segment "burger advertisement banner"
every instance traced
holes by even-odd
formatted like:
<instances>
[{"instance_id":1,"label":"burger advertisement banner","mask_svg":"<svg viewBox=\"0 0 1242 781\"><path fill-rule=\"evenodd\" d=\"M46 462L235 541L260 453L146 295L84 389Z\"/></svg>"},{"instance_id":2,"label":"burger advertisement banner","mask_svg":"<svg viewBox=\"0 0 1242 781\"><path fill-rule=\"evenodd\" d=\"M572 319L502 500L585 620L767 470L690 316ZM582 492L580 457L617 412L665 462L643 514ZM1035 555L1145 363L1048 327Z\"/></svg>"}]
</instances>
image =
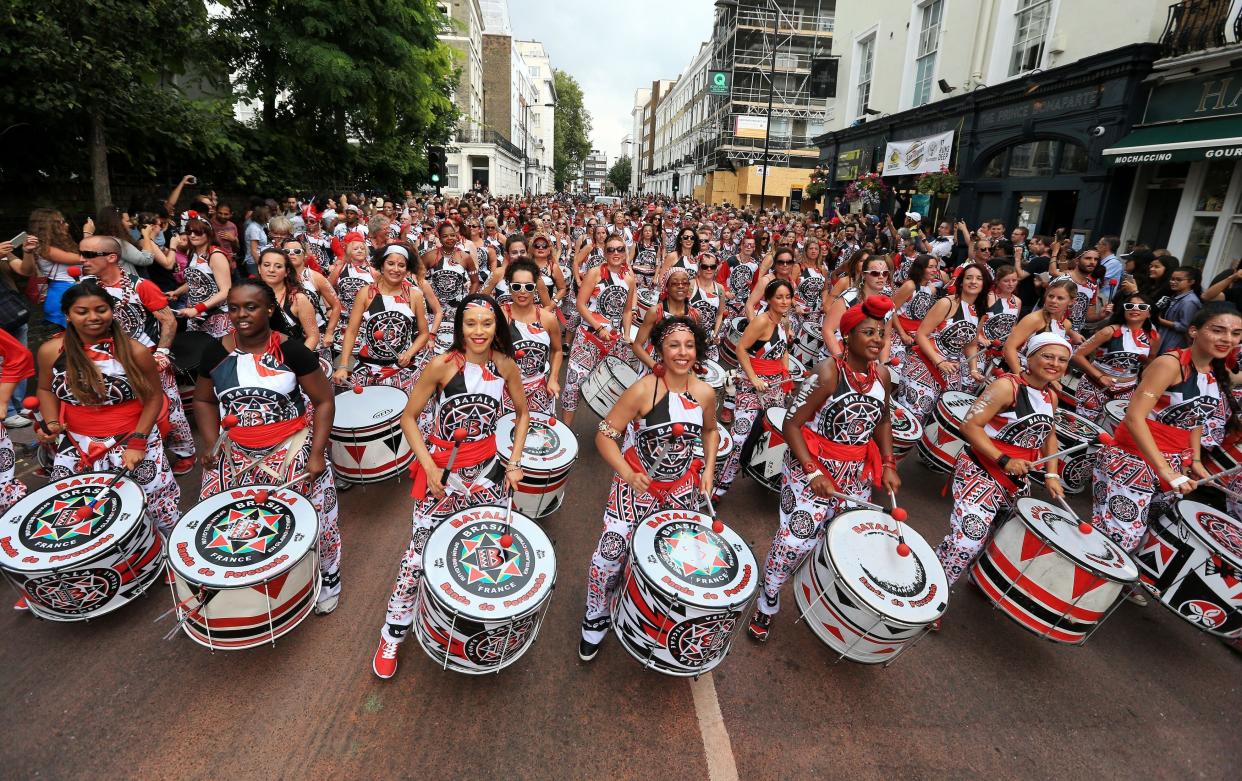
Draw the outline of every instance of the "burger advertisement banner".
<instances>
[{"instance_id":1,"label":"burger advertisement banner","mask_svg":"<svg viewBox=\"0 0 1242 781\"><path fill-rule=\"evenodd\" d=\"M887 177L940 171L942 166L949 166L953 147L953 130L941 134L905 141L887 143L883 164L883 176Z\"/></svg>"}]
</instances>

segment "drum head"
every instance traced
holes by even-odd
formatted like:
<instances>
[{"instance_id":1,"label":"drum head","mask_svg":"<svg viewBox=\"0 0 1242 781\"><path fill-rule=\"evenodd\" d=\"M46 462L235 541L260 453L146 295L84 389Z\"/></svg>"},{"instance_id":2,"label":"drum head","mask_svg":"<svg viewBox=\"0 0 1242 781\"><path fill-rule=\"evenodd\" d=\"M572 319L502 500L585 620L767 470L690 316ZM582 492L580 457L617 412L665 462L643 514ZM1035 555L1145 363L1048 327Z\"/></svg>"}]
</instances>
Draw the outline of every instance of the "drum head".
<instances>
[{"instance_id":1,"label":"drum head","mask_svg":"<svg viewBox=\"0 0 1242 781\"><path fill-rule=\"evenodd\" d=\"M798 360L792 356L788 356L788 364L791 381L797 384L802 382L806 377L806 367Z\"/></svg>"},{"instance_id":2,"label":"drum head","mask_svg":"<svg viewBox=\"0 0 1242 781\"><path fill-rule=\"evenodd\" d=\"M145 497L138 483L127 477L121 478L86 517L79 518L80 509L87 505L116 477L115 473L89 472L56 481L28 495L14 505L0 520L0 568L14 572L33 572L74 567L93 559L110 549L101 543L111 540L115 543L126 538L143 519L145 510Z\"/></svg>"},{"instance_id":3,"label":"drum head","mask_svg":"<svg viewBox=\"0 0 1242 781\"><path fill-rule=\"evenodd\" d=\"M1125 415L1128 405L1128 400L1117 399L1106 402L1105 407L1105 412L1108 417L1118 420L1124 420Z\"/></svg>"},{"instance_id":4,"label":"drum head","mask_svg":"<svg viewBox=\"0 0 1242 781\"><path fill-rule=\"evenodd\" d=\"M1025 497L1017 500L1016 511L1029 531L1082 567L1102 577L1115 582L1132 582L1138 580L1137 566L1129 555L1106 535L1093 527L1086 535L1080 531L1079 526L1062 508L1041 500Z\"/></svg>"},{"instance_id":5,"label":"drum head","mask_svg":"<svg viewBox=\"0 0 1242 781\"><path fill-rule=\"evenodd\" d=\"M971 405L976 399L974 395L958 391L947 391L942 394L938 405L949 419L956 422L959 426L964 419Z\"/></svg>"},{"instance_id":6,"label":"drum head","mask_svg":"<svg viewBox=\"0 0 1242 781\"><path fill-rule=\"evenodd\" d=\"M169 538L169 564L184 580L212 588L235 588L259 584L294 566L318 543L319 531L318 516L309 499L291 490L248 486L219 493L201 502L182 516ZM258 502L260 489L268 491L266 502Z\"/></svg>"},{"instance_id":7,"label":"drum head","mask_svg":"<svg viewBox=\"0 0 1242 781\"><path fill-rule=\"evenodd\" d=\"M633 533L630 551L631 562L654 588L670 597L698 607L714 609L744 603L754 594L759 578L754 556L744 541L727 526L718 534L712 530L712 516L688 510L661 510L644 518Z\"/></svg>"},{"instance_id":8,"label":"drum head","mask_svg":"<svg viewBox=\"0 0 1242 781\"><path fill-rule=\"evenodd\" d=\"M890 406L890 421L893 439L898 441L914 443L921 439L923 435L923 426L912 412L900 403L894 400Z\"/></svg>"},{"instance_id":9,"label":"drum head","mask_svg":"<svg viewBox=\"0 0 1242 781\"><path fill-rule=\"evenodd\" d=\"M1215 553L1227 561L1236 569L1242 569L1242 522L1201 503L1183 499L1174 505L1173 511L1180 523L1199 538Z\"/></svg>"},{"instance_id":10,"label":"drum head","mask_svg":"<svg viewBox=\"0 0 1242 781\"><path fill-rule=\"evenodd\" d=\"M427 540L423 554L427 591L451 610L478 620L497 621L517 617L540 605L554 586L556 566L555 554L550 540L538 524L515 510L506 526L506 508L488 505L459 511L441 522ZM512 544L507 548L501 548L500 539L506 532L512 536Z\"/></svg>"},{"instance_id":11,"label":"drum head","mask_svg":"<svg viewBox=\"0 0 1242 781\"><path fill-rule=\"evenodd\" d=\"M771 407L765 413L765 420L768 427L778 433L782 432L784 422L786 415L786 410L781 407Z\"/></svg>"},{"instance_id":12,"label":"drum head","mask_svg":"<svg viewBox=\"0 0 1242 781\"><path fill-rule=\"evenodd\" d=\"M1070 411L1057 408L1055 415L1055 424L1058 437L1066 446L1088 442L1097 443L1099 435L1105 432L1103 428Z\"/></svg>"},{"instance_id":13,"label":"drum head","mask_svg":"<svg viewBox=\"0 0 1242 781\"><path fill-rule=\"evenodd\" d=\"M719 439L716 463L718 466L723 464L734 448L734 440L728 429L718 424L716 429ZM696 439L692 447L692 451L695 458L704 458L704 453L701 439Z\"/></svg>"},{"instance_id":14,"label":"drum head","mask_svg":"<svg viewBox=\"0 0 1242 781\"><path fill-rule=\"evenodd\" d=\"M636 297L640 305L645 308L649 308L657 303L658 299L658 292L652 288L643 288L637 291Z\"/></svg>"},{"instance_id":15,"label":"drum head","mask_svg":"<svg viewBox=\"0 0 1242 781\"><path fill-rule=\"evenodd\" d=\"M933 550L912 527L902 524L900 530L910 550L910 556L900 556L897 551L899 526L888 514L870 510L853 510L841 514L830 523L822 544L827 546L832 564L851 593L876 613L906 624L925 626L940 617L947 607L948 583L944 570Z\"/></svg>"},{"instance_id":16,"label":"drum head","mask_svg":"<svg viewBox=\"0 0 1242 781\"><path fill-rule=\"evenodd\" d=\"M748 318L742 317L737 317L726 321L725 329L728 334L733 337L731 341L735 344L740 338L749 323Z\"/></svg>"},{"instance_id":17,"label":"drum head","mask_svg":"<svg viewBox=\"0 0 1242 781\"><path fill-rule=\"evenodd\" d=\"M355 393L351 390L336 395L333 429L344 430L369 429L385 421L399 418L408 400L405 392L398 388L387 386L366 386L361 389L361 393Z\"/></svg>"},{"instance_id":18,"label":"drum head","mask_svg":"<svg viewBox=\"0 0 1242 781\"><path fill-rule=\"evenodd\" d=\"M703 364L705 372L702 376L702 380L714 389L718 390L726 385L727 377L725 370L718 362L711 360L706 360Z\"/></svg>"},{"instance_id":19,"label":"drum head","mask_svg":"<svg viewBox=\"0 0 1242 781\"><path fill-rule=\"evenodd\" d=\"M558 419L553 426L548 423L552 419L545 414L531 412L530 422L522 456L522 467L543 472L560 472L573 464L578 454L578 445L575 437L569 427ZM510 413L497 420L495 437L498 453L505 458L511 457L515 433L516 413Z\"/></svg>"}]
</instances>

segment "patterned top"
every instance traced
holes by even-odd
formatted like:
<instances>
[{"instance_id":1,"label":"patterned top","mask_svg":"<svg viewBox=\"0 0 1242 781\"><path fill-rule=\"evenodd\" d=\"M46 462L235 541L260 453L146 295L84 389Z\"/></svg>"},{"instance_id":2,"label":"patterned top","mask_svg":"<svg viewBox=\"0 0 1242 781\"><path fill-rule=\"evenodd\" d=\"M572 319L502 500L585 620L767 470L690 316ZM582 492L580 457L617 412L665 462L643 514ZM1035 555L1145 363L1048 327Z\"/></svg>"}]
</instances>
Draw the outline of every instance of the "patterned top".
<instances>
[{"instance_id":1,"label":"patterned top","mask_svg":"<svg viewBox=\"0 0 1242 781\"><path fill-rule=\"evenodd\" d=\"M630 289L629 284L623 275L614 275L610 268L605 267L601 269L600 280L591 294L588 304L588 310L602 315L609 320L614 332L618 332L627 306Z\"/></svg>"},{"instance_id":2,"label":"patterned top","mask_svg":"<svg viewBox=\"0 0 1242 781\"><path fill-rule=\"evenodd\" d=\"M1170 352L1181 361L1183 379L1171 385L1163 392L1153 408L1148 414L1147 419L1186 430L1191 430L1203 426L1219 406L1221 395L1215 376L1212 372L1199 372L1191 360L1189 348Z\"/></svg>"},{"instance_id":3,"label":"patterned top","mask_svg":"<svg viewBox=\"0 0 1242 781\"><path fill-rule=\"evenodd\" d=\"M1024 380L1012 375L1007 375L1017 386L1016 398L1012 406L996 415L982 426L985 433L994 440L1022 448L1031 449L1041 448L1055 428L1053 400L1053 391L1049 388L1038 390L1026 384ZM1006 381L998 379L997 383Z\"/></svg>"},{"instance_id":4,"label":"patterned top","mask_svg":"<svg viewBox=\"0 0 1242 781\"><path fill-rule=\"evenodd\" d=\"M140 398L127 377L124 367L114 354L115 348L112 339L105 339L93 345L84 345L84 352L100 373L106 397L97 404L86 405L72 393L65 379L66 369L66 360L62 352L53 364L52 391L57 399L64 403L80 406L109 406Z\"/></svg>"},{"instance_id":5,"label":"patterned top","mask_svg":"<svg viewBox=\"0 0 1242 781\"><path fill-rule=\"evenodd\" d=\"M374 295L367 309L363 314L358 336L361 346L358 352L359 359L368 363L380 365L392 365L396 363L400 354L409 348L418 334L416 315L411 308L411 288L407 283L398 295L382 294L377 287L373 288Z\"/></svg>"},{"instance_id":6,"label":"patterned top","mask_svg":"<svg viewBox=\"0 0 1242 781\"><path fill-rule=\"evenodd\" d=\"M205 349L199 375L212 378L221 416L236 415L240 426L245 427L283 422L304 417L308 408L308 402L298 383L298 378L319 370L318 357L297 340L290 338L279 345L279 349L253 354L237 349L229 352L218 342Z\"/></svg>"},{"instance_id":7,"label":"patterned top","mask_svg":"<svg viewBox=\"0 0 1242 781\"><path fill-rule=\"evenodd\" d=\"M699 323L709 330L715 327L716 317L723 303L722 298L715 283L710 283L709 288L698 284L689 300L689 306L699 314Z\"/></svg>"},{"instance_id":8,"label":"patterned top","mask_svg":"<svg viewBox=\"0 0 1242 781\"><path fill-rule=\"evenodd\" d=\"M120 280L113 285L106 285L96 280L116 301L114 316L128 336L149 348L154 348L158 343L160 335L160 325L153 313L168 307L167 297L153 282L123 273Z\"/></svg>"},{"instance_id":9,"label":"patterned top","mask_svg":"<svg viewBox=\"0 0 1242 781\"><path fill-rule=\"evenodd\" d=\"M185 278L188 286L186 295L189 306L194 307L216 295L220 290L209 262L210 255L218 249L212 248L206 256L196 253L191 256L185 271ZM204 317L223 312L227 312L227 303L223 302L203 313Z\"/></svg>"},{"instance_id":10,"label":"patterned top","mask_svg":"<svg viewBox=\"0 0 1242 781\"><path fill-rule=\"evenodd\" d=\"M457 262L453 254L443 255L438 263L428 268L426 274L433 291L446 312L454 311L468 293L470 280L469 273L465 266Z\"/></svg>"},{"instance_id":11,"label":"patterned top","mask_svg":"<svg viewBox=\"0 0 1242 781\"><path fill-rule=\"evenodd\" d=\"M501 401L505 384L495 365L490 360L482 365L473 363L457 357L462 365L452 379L433 398L435 409L432 426L432 435L442 440L451 440L453 432L459 428L466 430L466 443L485 439L494 434L497 421L503 413Z\"/></svg>"},{"instance_id":12,"label":"patterned top","mask_svg":"<svg viewBox=\"0 0 1242 781\"><path fill-rule=\"evenodd\" d=\"M644 469L654 481L670 481L678 479L685 475L691 462L695 458L693 444L701 439L703 424L703 408L690 394L675 393L670 391L656 403L647 415L633 423L627 432L626 449L634 448ZM677 423L684 425L684 434L669 445L662 460L657 464L656 458L665 443L670 441L671 426Z\"/></svg>"},{"instance_id":13,"label":"patterned top","mask_svg":"<svg viewBox=\"0 0 1242 781\"><path fill-rule=\"evenodd\" d=\"M963 301L959 301L956 312L942 322L937 328L933 336L938 349L947 360L955 360L961 357L966 346L976 339L979 323L974 307Z\"/></svg>"},{"instance_id":14,"label":"patterned top","mask_svg":"<svg viewBox=\"0 0 1242 781\"><path fill-rule=\"evenodd\" d=\"M816 412L808 424L812 431L831 441L848 445L864 445L873 438L875 429L883 415L886 403L886 394L883 384L873 370L864 378L857 378L855 373L846 366L844 360L837 358L836 362L839 378L836 389L832 392Z\"/></svg>"},{"instance_id":15,"label":"patterned top","mask_svg":"<svg viewBox=\"0 0 1242 781\"><path fill-rule=\"evenodd\" d=\"M551 347L550 333L538 322L540 309L536 307L536 321L532 323L521 322L513 318L511 311L506 308L506 316L509 321L511 336L515 350L524 353L515 360L521 372L523 385L526 386L546 380Z\"/></svg>"},{"instance_id":16,"label":"patterned top","mask_svg":"<svg viewBox=\"0 0 1242 781\"><path fill-rule=\"evenodd\" d=\"M1006 298L998 298L988 310L988 317L983 327L984 336L989 340L1004 342L1008 337L1017 323L1022 302L1015 296L1010 296Z\"/></svg>"},{"instance_id":17,"label":"patterned top","mask_svg":"<svg viewBox=\"0 0 1242 781\"><path fill-rule=\"evenodd\" d=\"M809 310L809 314L818 313L822 307L822 296L826 281L824 275L816 269L810 268L803 268L799 275L797 285L797 294L804 306Z\"/></svg>"}]
</instances>

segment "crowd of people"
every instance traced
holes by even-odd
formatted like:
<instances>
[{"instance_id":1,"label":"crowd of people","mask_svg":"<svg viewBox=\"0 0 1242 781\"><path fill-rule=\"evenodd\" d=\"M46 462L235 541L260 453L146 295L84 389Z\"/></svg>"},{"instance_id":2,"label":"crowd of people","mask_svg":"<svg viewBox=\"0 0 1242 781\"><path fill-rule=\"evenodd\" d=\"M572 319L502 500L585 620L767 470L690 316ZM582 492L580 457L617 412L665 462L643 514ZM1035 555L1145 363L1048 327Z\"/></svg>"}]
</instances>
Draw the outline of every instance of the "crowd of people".
<instances>
[{"instance_id":1,"label":"crowd of people","mask_svg":"<svg viewBox=\"0 0 1242 781\"><path fill-rule=\"evenodd\" d=\"M481 504L502 504L523 478L521 466L497 458L496 422L515 413L513 453L521 453L532 412L574 420L587 380L607 355L621 356L638 376L598 425L595 446L615 473L588 579L579 655L593 659L606 632L629 537L640 519L656 507L725 500L768 409L787 409L779 522L749 634L766 641L781 590L833 517L859 499L900 490L889 417L893 408L924 421L948 390L977 396L961 428L968 445L954 463L952 513L937 553L952 582L968 569L992 529L1028 491L1034 462L1057 452L1054 418L1067 370L1083 372L1073 396L1080 414L1099 422L1106 400L1131 398L1125 419L1096 462L1093 522L1129 551L1138 546L1151 511L1203 478L1202 451L1237 435L1236 353L1242 334L1242 270L1227 273L1202 291L1199 270L1141 246L1122 255L1113 235L1087 246L990 221L973 232L964 224L839 213L787 214L646 197L606 206L573 196L494 197L479 190L460 197L339 195L254 202L236 209L207 192L183 198L188 176L163 203L130 214L113 208L73 224L55 209L36 209L20 245L0 244L12 289L40 307L49 335L30 360L27 323L2 324L0 394L10 427L30 424L17 412L37 363L38 439L56 451L51 478L98 469L128 469L146 492L148 510L166 533L179 519L179 476L202 464L201 499L238 485L257 461L270 476L297 476L320 516L321 589L316 612L331 613L341 594L337 493L350 487L326 457L336 394L371 385L398 387L409 397L400 425L415 455L411 541L402 558L373 661L376 675L391 678L412 620L428 532L450 514ZM187 361L173 350L178 331L210 336L196 361L193 418L200 436L197 449L175 376ZM715 388L703 380L704 365L727 355L736 365L730 383ZM701 452L659 446L675 424L702 442ZM1048 493L1060 498L1059 458L1040 464ZM738 445L718 464L716 448L726 427ZM4 508L25 492L11 477L4 481ZM7 433L0 430L0 453L13 451ZM258 388L268 403L250 404Z\"/></svg>"}]
</instances>

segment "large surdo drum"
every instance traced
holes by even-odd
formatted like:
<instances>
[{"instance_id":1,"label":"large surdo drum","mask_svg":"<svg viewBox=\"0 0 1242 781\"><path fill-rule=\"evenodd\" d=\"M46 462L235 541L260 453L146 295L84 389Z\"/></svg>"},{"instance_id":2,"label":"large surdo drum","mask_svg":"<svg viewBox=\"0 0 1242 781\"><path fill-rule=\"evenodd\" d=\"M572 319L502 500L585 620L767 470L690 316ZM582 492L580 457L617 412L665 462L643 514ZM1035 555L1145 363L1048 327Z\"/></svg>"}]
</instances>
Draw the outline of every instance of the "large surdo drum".
<instances>
[{"instance_id":1,"label":"large surdo drum","mask_svg":"<svg viewBox=\"0 0 1242 781\"><path fill-rule=\"evenodd\" d=\"M562 422L544 414L532 412L521 460L524 475L514 496L514 506L522 513L533 519L541 518L558 510L563 502L568 477L578 455L578 444L570 428ZM515 412L498 419L495 438L500 458L511 460L516 418Z\"/></svg>"},{"instance_id":2,"label":"large surdo drum","mask_svg":"<svg viewBox=\"0 0 1242 781\"><path fill-rule=\"evenodd\" d=\"M408 399L406 393L398 388L386 386L368 386L362 388L360 393L347 392L336 395L336 411L330 436L332 460L336 474L350 482L359 483L379 482L398 475L412 462L414 455L400 426L400 419Z\"/></svg>"},{"instance_id":3,"label":"large surdo drum","mask_svg":"<svg viewBox=\"0 0 1242 781\"><path fill-rule=\"evenodd\" d=\"M613 354L603 356L599 363L587 376L581 386L582 397L590 408L601 418L605 418L627 388L638 382L639 374L621 358Z\"/></svg>"},{"instance_id":4,"label":"large surdo drum","mask_svg":"<svg viewBox=\"0 0 1242 781\"><path fill-rule=\"evenodd\" d=\"M932 416L924 426L922 436L917 445L918 452L925 465L933 471L944 473L952 473L958 456L967 445L961 434L960 427L975 397L970 394L956 391L945 391L934 408Z\"/></svg>"},{"instance_id":5,"label":"large surdo drum","mask_svg":"<svg viewBox=\"0 0 1242 781\"><path fill-rule=\"evenodd\" d=\"M772 407L765 412L762 421L756 420L754 425L762 427L748 460L744 466L746 473L770 491L779 494L781 490L784 457L788 449L783 432L786 410L780 407Z\"/></svg>"}]
</instances>

